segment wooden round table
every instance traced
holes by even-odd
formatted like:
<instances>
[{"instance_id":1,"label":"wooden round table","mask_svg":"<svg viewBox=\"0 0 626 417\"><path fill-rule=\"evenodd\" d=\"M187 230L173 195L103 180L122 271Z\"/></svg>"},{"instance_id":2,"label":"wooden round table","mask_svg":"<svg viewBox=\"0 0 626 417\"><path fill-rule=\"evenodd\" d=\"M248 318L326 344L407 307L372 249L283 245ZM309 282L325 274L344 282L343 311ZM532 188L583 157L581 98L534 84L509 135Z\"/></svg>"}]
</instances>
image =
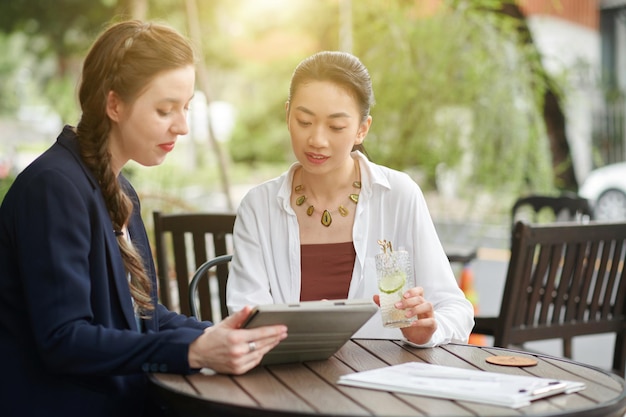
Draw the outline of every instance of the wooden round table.
<instances>
[{"instance_id":1,"label":"wooden round table","mask_svg":"<svg viewBox=\"0 0 626 417\"><path fill-rule=\"evenodd\" d=\"M258 367L241 376L195 374L186 376L169 374L150 374L151 388L153 397L174 415L187 416L248 416L252 417L283 416L448 416L539 416L622 417L626 411L626 391L624 379L610 372L569 360L533 353L498 348L456 344L426 349L413 348L399 341L381 340L351 340L328 360ZM534 401L530 405L517 409L471 402L395 393L338 385L337 380L342 375L412 361L424 362L434 364L518 375L527 375L584 382L587 388L577 393L557 395ZM538 365L528 367L504 366L488 363L486 359L495 355L512 356L535 359Z\"/></svg>"}]
</instances>

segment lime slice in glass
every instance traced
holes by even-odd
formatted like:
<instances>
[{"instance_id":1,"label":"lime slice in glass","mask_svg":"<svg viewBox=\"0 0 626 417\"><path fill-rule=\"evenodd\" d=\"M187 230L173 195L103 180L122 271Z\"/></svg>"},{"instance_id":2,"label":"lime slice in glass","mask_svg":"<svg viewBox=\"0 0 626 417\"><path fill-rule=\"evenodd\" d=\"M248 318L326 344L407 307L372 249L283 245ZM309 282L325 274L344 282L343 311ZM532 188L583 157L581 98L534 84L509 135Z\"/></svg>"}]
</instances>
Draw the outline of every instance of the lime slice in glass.
<instances>
[{"instance_id":1,"label":"lime slice in glass","mask_svg":"<svg viewBox=\"0 0 626 417\"><path fill-rule=\"evenodd\" d=\"M398 271L382 278L379 282L379 289L384 293L390 294L402 289L405 284L406 280L406 275L403 271Z\"/></svg>"}]
</instances>

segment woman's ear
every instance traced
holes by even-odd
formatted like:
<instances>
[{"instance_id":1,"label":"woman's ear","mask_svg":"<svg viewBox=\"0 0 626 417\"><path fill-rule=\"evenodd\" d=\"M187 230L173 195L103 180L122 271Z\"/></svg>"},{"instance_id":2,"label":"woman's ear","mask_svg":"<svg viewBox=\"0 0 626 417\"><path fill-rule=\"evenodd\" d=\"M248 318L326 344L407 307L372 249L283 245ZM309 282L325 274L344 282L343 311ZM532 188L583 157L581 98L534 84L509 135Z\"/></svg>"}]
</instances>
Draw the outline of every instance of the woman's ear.
<instances>
[{"instance_id":1,"label":"woman's ear","mask_svg":"<svg viewBox=\"0 0 626 417\"><path fill-rule=\"evenodd\" d=\"M289 121L290 105L289 101L286 101L285 104L285 114L287 127L288 131L290 130Z\"/></svg>"},{"instance_id":2,"label":"woman's ear","mask_svg":"<svg viewBox=\"0 0 626 417\"><path fill-rule=\"evenodd\" d=\"M111 90L107 95L106 108L106 114L112 121L119 122L121 115L123 111L123 103L121 99L118 94Z\"/></svg>"},{"instance_id":3,"label":"woman's ear","mask_svg":"<svg viewBox=\"0 0 626 417\"><path fill-rule=\"evenodd\" d=\"M357 136L355 142L356 146L362 144L369 131L372 121L372 117L370 114L365 121L361 123L357 132Z\"/></svg>"}]
</instances>

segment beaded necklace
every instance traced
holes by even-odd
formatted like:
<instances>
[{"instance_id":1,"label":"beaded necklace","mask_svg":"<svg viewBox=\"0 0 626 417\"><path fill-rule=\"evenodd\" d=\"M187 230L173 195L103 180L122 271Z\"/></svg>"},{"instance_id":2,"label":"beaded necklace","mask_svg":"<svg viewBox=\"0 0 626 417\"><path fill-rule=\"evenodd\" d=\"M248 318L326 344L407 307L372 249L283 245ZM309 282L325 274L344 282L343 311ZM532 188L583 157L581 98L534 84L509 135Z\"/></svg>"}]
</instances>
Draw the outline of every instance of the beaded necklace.
<instances>
[{"instance_id":1,"label":"beaded necklace","mask_svg":"<svg viewBox=\"0 0 626 417\"><path fill-rule=\"evenodd\" d=\"M304 194L305 188L304 184L295 185L294 192L299 195L295 202L297 206L302 206L307 200L307 196ZM328 227L332 224L332 218L331 211L324 209L321 216L320 222L323 226ZM338 211L341 216L344 217L348 216L349 210L342 204L340 204L337 209L332 211L332 213ZM349 200L356 205L359 200L359 193L350 193L348 196ZM309 217L313 215L315 211L315 206L311 204L306 208L306 213ZM359 191L361 188L361 183L358 179L358 168L357 169L357 180L353 181L352 186ZM354 165L358 167L358 162Z\"/></svg>"}]
</instances>

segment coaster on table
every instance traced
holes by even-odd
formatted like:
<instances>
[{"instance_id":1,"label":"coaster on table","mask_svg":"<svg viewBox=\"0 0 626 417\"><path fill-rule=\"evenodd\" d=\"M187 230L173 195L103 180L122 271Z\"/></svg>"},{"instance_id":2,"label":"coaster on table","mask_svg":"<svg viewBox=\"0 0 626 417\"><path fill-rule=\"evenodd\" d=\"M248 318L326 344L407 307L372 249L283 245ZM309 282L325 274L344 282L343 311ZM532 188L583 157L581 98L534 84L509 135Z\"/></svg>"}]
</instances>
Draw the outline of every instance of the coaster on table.
<instances>
[{"instance_id":1,"label":"coaster on table","mask_svg":"<svg viewBox=\"0 0 626 417\"><path fill-rule=\"evenodd\" d=\"M493 356L486 358L486 361L492 364L504 366L513 366L520 367L533 366L538 364L537 360L531 358L515 356Z\"/></svg>"}]
</instances>

